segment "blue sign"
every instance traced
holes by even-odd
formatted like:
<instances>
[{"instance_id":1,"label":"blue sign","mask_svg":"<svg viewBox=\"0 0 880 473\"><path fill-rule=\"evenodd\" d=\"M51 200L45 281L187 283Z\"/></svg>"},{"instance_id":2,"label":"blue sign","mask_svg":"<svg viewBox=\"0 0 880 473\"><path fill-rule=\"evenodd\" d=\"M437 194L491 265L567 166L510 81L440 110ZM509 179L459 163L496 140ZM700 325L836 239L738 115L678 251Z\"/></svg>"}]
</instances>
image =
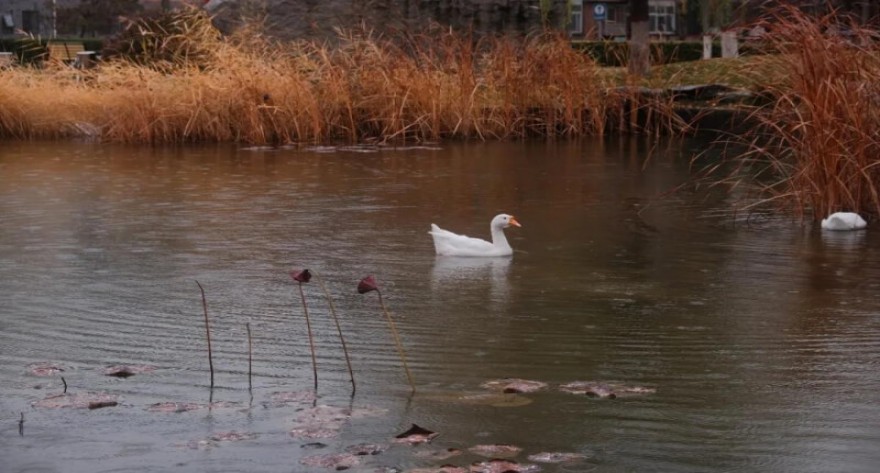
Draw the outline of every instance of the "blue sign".
<instances>
[{"instance_id":1,"label":"blue sign","mask_svg":"<svg viewBox=\"0 0 880 473\"><path fill-rule=\"evenodd\" d=\"M598 3L593 6L593 19L599 21L606 20L606 15L607 9L605 4L601 3Z\"/></svg>"}]
</instances>

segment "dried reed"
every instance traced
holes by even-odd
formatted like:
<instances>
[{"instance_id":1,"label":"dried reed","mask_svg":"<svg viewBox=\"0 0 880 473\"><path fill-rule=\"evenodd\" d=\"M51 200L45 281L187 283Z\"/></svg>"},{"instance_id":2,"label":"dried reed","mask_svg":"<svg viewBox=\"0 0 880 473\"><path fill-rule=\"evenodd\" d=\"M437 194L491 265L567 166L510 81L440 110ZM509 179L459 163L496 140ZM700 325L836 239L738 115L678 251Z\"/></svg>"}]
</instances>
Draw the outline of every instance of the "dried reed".
<instances>
[{"instance_id":1,"label":"dried reed","mask_svg":"<svg viewBox=\"0 0 880 473\"><path fill-rule=\"evenodd\" d=\"M210 375L210 387L213 394L214 380L214 370L212 358L212 351L209 322L208 311L205 292L201 284L197 281L195 281L199 288L200 289L204 314L205 327L207 344L208 356Z\"/></svg>"},{"instance_id":2,"label":"dried reed","mask_svg":"<svg viewBox=\"0 0 880 473\"><path fill-rule=\"evenodd\" d=\"M115 49L116 54L94 70L80 71L53 64L41 69L23 67L0 71L0 137L31 138L54 138L86 135L114 142L163 143L206 141L237 141L260 144L319 142L333 140L419 141L449 138L505 138L601 135L613 129L620 123L607 117L621 115L635 103L605 93L614 84L587 55L573 50L564 35L548 33L522 38L501 37L477 39L439 27L416 35L380 36L368 30L342 32L335 45L306 41L276 44L249 30L229 37L221 37L204 14L188 11L160 20L144 21L132 27L128 39ZM649 101L635 104L645 114L667 114L669 109ZM662 129L669 124L656 121Z\"/></svg>"},{"instance_id":3,"label":"dried reed","mask_svg":"<svg viewBox=\"0 0 880 473\"><path fill-rule=\"evenodd\" d=\"M768 36L769 47L777 54L779 66L788 72L786 82L769 84L764 94L772 98L770 103L757 109L750 117L757 124L752 133L729 139L726 144L745 145L744 152L734 151L732 171L716 181L732 186L742 185L744 178L756 184L758 195L751 194L745 209L756 209L768 206L789 210L797 217L818 220L835 211L845 210L880 215L880 170L877 166L880 155L880 35L834 14L818 17L809 16L797 9L787 7L776 11L772 18L772 35ZM716 171L722 167L715 164L705 170Z\"/></svg>"}]
</instances>

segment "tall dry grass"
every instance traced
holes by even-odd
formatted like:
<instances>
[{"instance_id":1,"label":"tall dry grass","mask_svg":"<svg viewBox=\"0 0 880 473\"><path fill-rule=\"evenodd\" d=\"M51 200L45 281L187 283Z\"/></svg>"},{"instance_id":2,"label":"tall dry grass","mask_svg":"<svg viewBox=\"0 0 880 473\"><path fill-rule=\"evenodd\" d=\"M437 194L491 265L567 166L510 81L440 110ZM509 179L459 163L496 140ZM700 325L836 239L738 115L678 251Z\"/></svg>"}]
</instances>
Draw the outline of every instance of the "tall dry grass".
<instances>
[{"instance_id":1,"label":"tall dry grass","mask_svg":"<svg viewBox=\"0 0 880 473\"><path fill-rule=\"evenodd\" d=\"M750 209L770 206L790 211L799 218L820 219L835 211L851 211L880 215L880 167L880 37L877 32L859 26L833 14L821 17L809 16L793 8L784 8L775 12L770 23L769 46L777 56L777 66L788 72L785 81L768 85L765 94L773 99L751 116L757 125L751 134L732 138L731 143L745 145L746 152L736 152L734 172L721 181L733 185L741 184L744 175L758 183L759 194L746 207Z\"/></svg>"},{"instance_id":2,"label":"tall dry grass","mask_svg":"<svg viewBox=\"0 0 880 473\"><path fill-rule=\"evenodd\" d=\"M23 138L93 135L105 141L163 143L198 141L238 141L260 144L276 144L346 140L355 142L399 140L432 141L447 138L503 138L599 135L612 131L637 132L665 132L684 125L671 118L671 104L643 98L635 88L613 89L607 74L601 74L592 59L573 50L564 37L548 33L524 38L485 38L478 40L440 28L414 34L381 36L366 30L342 32L334 45L315 42L274 43L258 34L259 27L221 38L205 14L192 10L132 25L128 40L115 48L116 55L93 70L79 71L55 63L40 69L18 68L0 71L0 136Z\"/></svg>"}]
</instances>

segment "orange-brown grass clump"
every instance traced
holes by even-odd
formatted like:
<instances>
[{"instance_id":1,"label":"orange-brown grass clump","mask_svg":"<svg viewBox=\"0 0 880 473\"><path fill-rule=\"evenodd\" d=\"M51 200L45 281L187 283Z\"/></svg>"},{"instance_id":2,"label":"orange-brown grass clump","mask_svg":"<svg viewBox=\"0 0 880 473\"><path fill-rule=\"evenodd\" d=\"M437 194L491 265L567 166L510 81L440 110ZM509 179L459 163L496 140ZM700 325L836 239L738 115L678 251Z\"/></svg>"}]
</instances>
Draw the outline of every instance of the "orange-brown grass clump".
<instances>
[{"instance_id":1,"label":"orange-brown grass clump","mask_svg":"<svg viewBox=\"0 0 880 473\"><path fill-rule=\"evenodd\" d=\"M668 132L685 126L673 117L671 105L666 99L646 99L634 89L616 88L589 57L573 50L565 37L549 33L522 38L485 38L478 40L439 27L423 33L381 36L365 30L341 33L334 44L306 41L278 44L259 35L256 27L222 38L202 11L189 10L133 24L126 39L98 68L83 71L52 63L40 69L21 67L0 71L0 136L20 138L55 137L90 135L106 141L161 143L200 141L237 141L259 144L310 143L334 140L360 141L432 141L448 138L504 138L600 135L610 132Z\"/></svg>"},{"instance_id":2,"label":"orange-brown grass clump","mask_svg":"<svg viewBox=\"0 0 880 473\"><path fill-rule=\"evenodd\" d=\"M877 166L880 162L880 37L877 32L866 29L837 16L811 17L793 8L785 8L773 14L771 33L767 38L777 58L779 67L788 72L787 79L779 83L768 84L765 93L772 99L751 116L757 125L751 134L732 138L732 142L747 145L744 153L735 153L736 169L724 182L738 185L746 175L758 183L760 196L746 205L750 209L772 206L790 211L798 218L820 219L835 211L852 211L880 215L880 170Z\"/></svg>"}]
</instances>

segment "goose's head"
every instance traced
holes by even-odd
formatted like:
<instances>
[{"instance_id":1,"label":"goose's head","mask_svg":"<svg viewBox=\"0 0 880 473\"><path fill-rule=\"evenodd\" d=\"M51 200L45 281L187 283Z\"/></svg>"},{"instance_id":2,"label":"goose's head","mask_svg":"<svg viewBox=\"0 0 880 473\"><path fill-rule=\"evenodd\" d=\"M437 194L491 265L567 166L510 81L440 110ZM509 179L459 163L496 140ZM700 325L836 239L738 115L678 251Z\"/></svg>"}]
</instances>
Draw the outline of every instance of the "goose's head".
<instances>
[{"instance_id":1,"label":"goose's head","mask_svg":"<svg viewBox=\"0 0 880 473\"><path fill-rule=\"evenodd\" d=\"M513 216L506 214L499 214L493 218L491 224L492 228L507 228L512 225L517 227L521 227L521 224Z\"/></svg>"}]
</instances>

